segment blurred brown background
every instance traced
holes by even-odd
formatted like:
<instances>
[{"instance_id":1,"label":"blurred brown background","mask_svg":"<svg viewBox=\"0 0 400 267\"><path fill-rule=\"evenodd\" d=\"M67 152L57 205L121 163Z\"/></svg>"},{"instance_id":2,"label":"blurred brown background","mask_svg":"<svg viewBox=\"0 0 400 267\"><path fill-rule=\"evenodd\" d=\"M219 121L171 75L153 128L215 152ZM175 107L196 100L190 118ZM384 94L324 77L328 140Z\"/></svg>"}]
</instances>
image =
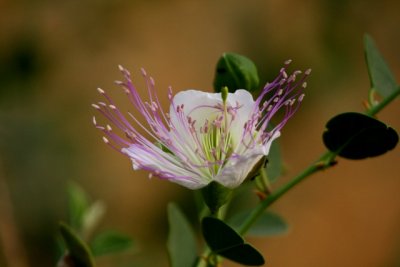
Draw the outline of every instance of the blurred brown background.
<instances>
[{"instance_id":1,"label":"blurred brown background","mask_svg":"<svg viewBox=\"0 0 400 267\"><path fill-rule=\"evenodd\" d=\"M324 150L321 140L321 134L328 119L339 112L364 110L361 103L367 96L369 83L363 56L363 33L371 33L399 81L400 77L400 22L398 1L328 1L290 1L286 0L216 1L163 1L159 0L137 1L114 0L60 1L1 0L0 5L0 172L3 200L7 189L13 205L12 212L29 266L54 266L56 261L54 237L58 220L66 218L66 182L71 179L81 184L94 199L103 199L108 207L107 217L101 228L114 228L130 234L138 241L138 253L115 258L106 257L98 260L99 266L167 266L166 241L166 205L170 200L182 203L188 212L192 199L189 191L176 185L155 179L148 180L145 172L133 172L129 161L103 144L100 135L90 123L94 111L89 105L99 99L95 89L99 86L111 93L117 101L124 103L123 94L112 83L121 77L116 64L122 64L133 72L139 87L144 88L138 67L144 67L155 78L160 96L164 98L168 84L176 91L193 88L211 91L214 67L219 56L226 50L243 54L256 61L263 82L273 78L285 59L294 59L293 67L302 69L313 68L305 101L301 109L285 128L280 139L288 172L279 182L286 181L317 158ZM360 161L340 160L337 167L312 177L275 204L272 209L283 215L293 227L287 236L250 240L262 250L269 266L287 267L381 267L400 266L400 148L383 156ZM400 104L398 99L378 115L380 119L400 131ZM7 223L7 205L1 202L0 220ZM0 266L7 266L2 248L5 244L0 242ZM13 229L12 225L3 224L3 229ZM3 231L2 242L8 238Z\"/></svg>"}]
</instances>

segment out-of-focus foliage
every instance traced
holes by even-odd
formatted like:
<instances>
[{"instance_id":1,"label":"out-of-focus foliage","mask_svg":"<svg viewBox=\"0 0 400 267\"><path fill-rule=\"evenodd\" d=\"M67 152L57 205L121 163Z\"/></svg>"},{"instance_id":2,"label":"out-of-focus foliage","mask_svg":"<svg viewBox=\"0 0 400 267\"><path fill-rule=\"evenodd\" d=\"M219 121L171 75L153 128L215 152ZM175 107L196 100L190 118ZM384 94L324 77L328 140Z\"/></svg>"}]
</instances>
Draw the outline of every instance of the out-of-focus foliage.
<instances>
[{"instance_id":1,"label":"out-of-focus foliage","mask_svg":"<svg viewBox=\"0 0 400 267\"><path fill-rule=\"evenodd\" d=\"M187 220L184 214L183 214L175 203L169 203L168 208L169 234L167 243L167 247L169 255L170 265L172 267L177 267L194 266L198 256L197 242L194 234L190 224Z\"/></svg>"},{"instance_id":2,"label":"out-of-focus foliage","mask_svg":"<svg viewBox=\"0 0 400 267\"><path fill-rule=\"evenodd\" d=\"M101 201L97 200L92 203L87 193L79 186L76 183L70 182L67 189L68 196L69 220L71 225L61 222L59 225L59 232L65 244L59 263L66 267L73 266L91 267L95 265L95 261L94 257L121 252L127 251L132 249L134 244L133 240L129 237L114 230L103 231L98 233L97 228L103 218L105 211L105 206Z\"/></svg>"},{"instance_id":3,"label":"out-of-focus foliage","mask_svg":"<svg viewBox=\"0 0 400 267\"><path fill-rule=\"evenodd\" d=\"M387 97L397 89L399 85L398 85L394 76L392 72L381 55L378 49L377 49L373 40L369 35L365 35L364 40L364 44L365 54L371 86L371 90L377 91L382 97Z\"/></svg>"},{"instance_id":4,"label":"out-of-focus foliage","mask_svg":"<svg viewBox=\"0 0 400 267\"><path fill-rule=\"evenodd\" d=\"M61 259L61 262L65 262L63 266L70 267L68 266L94 267L94 260L91 252L89 248L79 236L72 228L62 222L59 229L68 250L67 254Z\"/></svg>"},{"instance_id":5,"label":"out-of-focus foliage","mask_svg":"<svg viewBox=\"0 0 400 267\"><path fill-rule=\"evenodd\" d=\"M93 240L90 245L92 251L95 256L99 256L108 254L113 253L120 252L132 249L134 244L133 240L125 235L115 231L106 231L97 235Z\"/></svg>"}]
</instances>

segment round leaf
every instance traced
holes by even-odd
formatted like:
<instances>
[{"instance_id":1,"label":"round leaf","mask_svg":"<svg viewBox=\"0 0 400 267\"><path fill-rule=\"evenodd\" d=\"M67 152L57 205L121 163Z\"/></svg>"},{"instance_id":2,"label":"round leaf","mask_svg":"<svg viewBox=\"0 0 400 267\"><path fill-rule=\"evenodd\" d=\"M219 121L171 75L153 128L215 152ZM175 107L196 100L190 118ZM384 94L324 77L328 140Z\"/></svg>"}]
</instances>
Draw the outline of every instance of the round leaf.
<instances>
[{"instance_id":1,"label":"round leaf","mask_svg":"<svg viewBox=\"0 0 400 267\"><path fill-rule=\"evenodd\" d=\"M323 140L326 147L331 151L336 153L340 156L350 159L363 159L368 157L372 157L380 155L394 148L398 142L399 137L395 130L387 126L383 123L371 117L358 113L349 112L337 115L328 122L326 126L327 130L323 133Z\"/></svg>"}]
</instances>

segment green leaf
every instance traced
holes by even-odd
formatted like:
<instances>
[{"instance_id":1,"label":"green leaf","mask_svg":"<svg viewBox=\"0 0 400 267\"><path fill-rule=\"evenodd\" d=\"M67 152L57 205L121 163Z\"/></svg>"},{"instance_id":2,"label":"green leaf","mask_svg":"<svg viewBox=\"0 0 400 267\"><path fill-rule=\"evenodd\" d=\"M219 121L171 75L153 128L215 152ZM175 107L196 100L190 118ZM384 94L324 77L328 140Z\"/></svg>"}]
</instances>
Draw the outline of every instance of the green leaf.
<instances>
[{"instance_id":1,"label":"green leaf","mask_svg":"<svg viewBox=\"0 0 400 267\"><path fill-rule=\"evenodd\" d=\"M246 235L253 236L270 236L279 235L287 233L289 227L285 220L277 214L272 212L267 211L262 214L253 224L248 231ZM244 211L239 213L238 213L228 220L229 225L230 225L235 229L239 229L240 226L246 219L250 215L251 211Z\"/></svg>"},{"instance_id":2,"label":"green leaf","mask_svg":"<svg viewBox=\"0 0 400 267\"><path fill-rule=\"evenodd\" d=\"M279 144L276 139L272 144L267 158L268 158L268 163L266 169L269 181L272 182L276 182L281 175L282 173L282 160L280 148Z\"/></svg>"},{"instance_id":3,"label":"green leaf","mask_svg":"<svg viewBox=\"0 0 400 267\"><path fill-rule=\"evenodd\" d=\"M239 263L251 266L255 266L262 265L265 263L263 256L253 247L249 244L245 243L244 239L233 229L222 221L216 218L212 217L205 217L202 222L202 230L204 238L207 244L213 252L226 258Z\"/></svg>"},{"instance_id":4,"label":"green leaf","mask_svg":"<svg viewBox=\"0 0 400 267\"><path fill-rule=\"evenodd\" d=\"M180 210L177 205L173 203L169 203L168 208L169 234L167 243L167 247L169 255L170 265L172 267L189 267L194 265L197 259L197 245L195 237L189 223L184 215Z\"/></svg>"},{"instance_id":5,"label":"green leaf","mask_svg":"<svg viewBox=\"0 0 400 267\"><path fill-rule=\"evenodd\" d=\"M224 53L218 61L217 63L215 75L214 80L214 88L215 92L220 92L223 87L228 87L229 92L234 92L238 89L245 89L251 92L257 90L259 85L259 79L256 66L250 59L241 55L233 53Z\"/></svg>"},{"instance_id":6,"label":"green leaf","mask_svg":"<svg viewBox=\"0 0 400 267\"><path fill-rule=\"evenodd\" d=\"M87 194L85 192L80 186L75 183L71 182L69 182L67 190L68 192L68 206L69 210L70 224L74 229L81 230L84 215L89 207L89 203Z\"/></svg>"},{"instance_id":7,"label":"green leaf","mask_svg":"<svg viewBox=\"0 0 400 267\"><path fill-rule=\"evenodd\" d=\"M384 97L388 97L398 86L393 74L380 53L375 44L373 40L367 33L364 37L364 41L365 55L371 85L371 89L377 91L380 95Z\"/></svg>"},{"instance_id":8,"label":"green leaf","mask_svg":"<svg viewBox=\"0 0 400 267\"><path fill-rule=\"evenodd\" d=\"M62 222L59 225L59 230L67 248L69 253L67 258L73 262L73 266L84 267L93 267L94 263L92 255L88 247L74 231L71 227L66 224Z\"/></svg>"},{"instance_id":9,"label":"green leaf","mask_svg":"<svg viewBox=\"0 0 400 267\"><path fill-rule=\"evenodd\" d=\"M113 253L126 251L133 248L134 242L131 238L125 235L118 232L112 231L106 231L96 236L92 242L91 242L90 246L94 255L97 256Z\"/></svg>"},{"instance_id":10,"label":"green leaf","mask_svg":"<svg viewBox=\"0 0 400 267\"><path fill-rule=\"evenodd\" d=\"M340 156L350 159L363 159L369 157L373 157L381 155L394 148L397 144L399 139L398 135L394 129L389 127L383 123L371 117L358 113L351 112L340 114L331 119L326 126L327 130L323 134L323 140L326 147L331 151L336 153Z\"/></svg>"}]
</instances>

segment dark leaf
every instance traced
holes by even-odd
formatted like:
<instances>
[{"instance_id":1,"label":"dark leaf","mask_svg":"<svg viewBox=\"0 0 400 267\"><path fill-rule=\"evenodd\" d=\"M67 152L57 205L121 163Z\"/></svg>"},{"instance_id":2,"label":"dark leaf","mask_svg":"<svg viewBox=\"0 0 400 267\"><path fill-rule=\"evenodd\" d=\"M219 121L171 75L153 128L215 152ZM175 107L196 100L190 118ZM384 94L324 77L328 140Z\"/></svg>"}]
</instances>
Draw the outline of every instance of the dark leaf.
<instances>
[{"instance_id":1,"label":"dark leaf","mask_svg":"<svg viewBox=\"0 0 400 267\"><path fill-rule=\"evenodd\" d=\"M211 249L215 253L233 261L243 264L247 265L256 266L264 264L264 259L262 255L254 248L250 245L246 243L240 235L228 225L222 221L216 218L212 217L205 217L202 222L202 232L207 244Z\"/></svg>"},{"instance_id":2,"label":"dark leaf","mask_svg":"<svg viewBox=\"0 0 400 267\"><path fill-rule=\"evenodd\" d=\"M220 92L223 87L228 87L229 92L233 92L239 89L245 89L251 92L257 90L259 83L259 79L256 66L251 60L244 56L233 53L224 53L221 57L217 63L215 75L214 80L214 88L215 92Z\"/></svg>"},{"instance_id":3,"label":"dark leaf","mask_svg":"<svg viewBox=\"0 0 400 267\"><path fill-rule=\"evenodd\" d=\"M373 40L370 36L366 34L364 38L365 56L368 68L369 78L370 76L371 89L376 90L381 96L386 97L390 95L398 86L396 81L391 71L376 46Z\"/></svg>"},{"instance_id":4,"label":"dark leaf","mask_svg":"<svg viewBox=\"0 0 400 267\"><path fill-rule=\"evenodd\" d=\"M170 265L173 267L189 267L194 265L196 261L197 257L197 249L196 240L192 230L189 223L184 215L177 206L177 205L171 202L168 206L169 233L167 244L168 251L170 260Z\"/></svg>"},{"instance_id":5,"label":"dark leaf","mask_svg":"<svg viewBox=\"0 0 400 267\"><path fill-rule=\"evenodd\" d=\"M230 226L226 224L222 221L213 217L205 217L202 221L202 231L206 242L209 246L213 252L219 253L221 251L234 247L238 245L244 244L243 238L234 230Z\"/></svg>"},{"instance_id":6,"label":"dark leaf","mask_svg":"<svg viewBox=\"0 0 400 267\"><path fill-rule=\"evenodd\" d=\"M336 152L342 157L350 159L363 159L368 157L372 157L380 155L394 148L398 142L399 137L395 130L389 127L383 123L371 117L358 113L349 112L337 115L328 122L326 126L327 130L323 133L323 140L326 147L332 152Z\"/></svg>"},{"instance_id":7,"label":"dark leaf","mask_svg":"<svg viewBox=\"0 0 400 267\"><path fill-rule=\"evenodd\" d=\"M261 253L249 244L241 244L239 245L234 247L227 250L225 250L219 253L219 255L236 262L244 265L251 266L258 266L262 265L266 262L265 261Z\"/></svg>"},{"instance_id":8,"label":"dark leaf","mask_svg":"<svg viewBox=\"0 0 400 267\"><path fill-rule=\"evenodd\" d=\"M59 225L59 230L67 248L69 253L67 256L68 260L73 262L74 266L81 267L93 267L94 263L92 255L88 247L74 231L73 229L66 224L61 222Z\"/></svg>"},{"instance_id":9,"label":"dark leaf","mask_svg":"<svg viewBox=\"0 0 400 267\"><path fill-rule=\"evenodd\" d=\"M108 231L100 234L95 237L91 243L90 246L94 255L97 256L113 253L120 252L128 250L132 248L134 244L133 240L129 237L120 233L113 231Z\"/></svg>"}]
</instances>

